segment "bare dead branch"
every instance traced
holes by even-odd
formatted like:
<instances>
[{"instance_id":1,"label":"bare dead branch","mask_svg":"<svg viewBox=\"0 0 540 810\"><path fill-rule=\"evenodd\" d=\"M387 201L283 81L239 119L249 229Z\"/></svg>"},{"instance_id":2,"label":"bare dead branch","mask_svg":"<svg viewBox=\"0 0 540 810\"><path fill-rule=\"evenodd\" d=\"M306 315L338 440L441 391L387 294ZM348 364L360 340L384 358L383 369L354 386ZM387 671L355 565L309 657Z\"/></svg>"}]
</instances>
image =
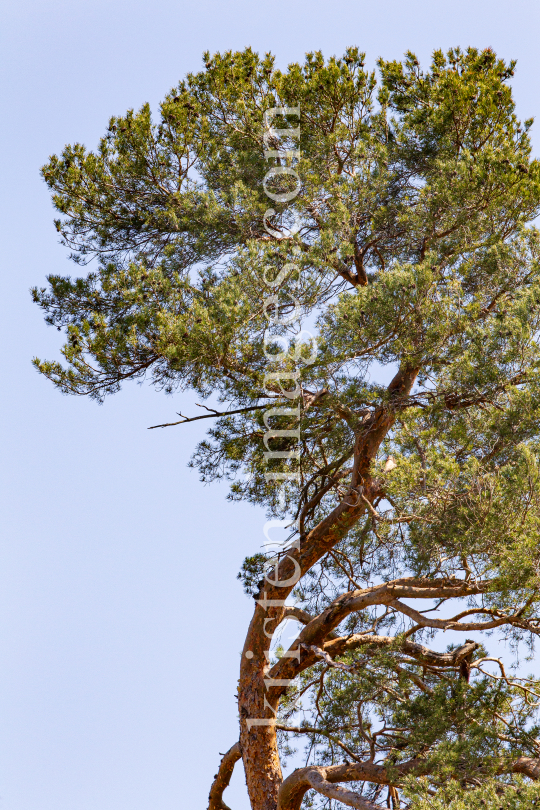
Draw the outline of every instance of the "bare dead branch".
<instances>
[{"instance_id":1,"label":"bare dead branch","mask_svg":"<svg viewBox=\"0 0 540 810\"><path fill-rule=\"evenodd\" d=\"M181 420L171 423L166 423L149 427L148 429L164 428L164 427L177 425L209 418L213 418L248 412L256 410L260 410L268 407L268 404L258 405L223 412L215 411L212 409L206 409L213 411L210 413L195 417L188 417L178 414L183 417ZM198 406L202 408L206 406Z\"/></svg>"}]
</instances>

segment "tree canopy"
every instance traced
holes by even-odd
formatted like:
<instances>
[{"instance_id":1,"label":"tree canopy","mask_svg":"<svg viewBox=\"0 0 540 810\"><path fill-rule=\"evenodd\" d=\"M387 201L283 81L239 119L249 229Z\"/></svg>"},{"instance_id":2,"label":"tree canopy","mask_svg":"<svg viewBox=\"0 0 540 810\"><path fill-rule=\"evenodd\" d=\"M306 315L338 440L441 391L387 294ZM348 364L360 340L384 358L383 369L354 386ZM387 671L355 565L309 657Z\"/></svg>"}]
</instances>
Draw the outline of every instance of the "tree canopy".
<instances>
[{"instance_id":1,"label":"tree canopy","mask_svg":"<svg viewBox=\"0 0 540 810\"><path fill-rule=\"evenodd\" d=\"M264 506L270 519L290 527L288 543L245 559L239 577L256 604L244 647L238 689L240 738L224 756L211 788L209 810L226 809L222 796L236 761L242 757L252 810L297 810L310 807L479 808L487 805L516 810L540 804L539 680L513 667L512 654L523 657L540 631L540 351L540 232L531 224L540 211L540 163L531 157L530 125L517 119L510 84L515 69L489 49L436 51L424 70L413 53L369 71L358 47L327 61L319 51L282 71L250 49L205 56L204 70L188 76L165 97L155 122L148 105L112 119L95 152L74 143L42 168L59 216L55 227L81 269L78 278L56 275L32 292L48 323L65 332L64 361L33 361L62 392L102 399L130 379L145 379L169 393L190 389L211 400L212 427L191 458L204 480L231 479L230 496ZM283 779L280 762L295 746L306 747L305 764ZM299 623L298 636L287 651L275 647L284 620ZM478 636L448 645L445 630ZM499 657L503 638L509 654Z\"/></svg>"}]
</instances>

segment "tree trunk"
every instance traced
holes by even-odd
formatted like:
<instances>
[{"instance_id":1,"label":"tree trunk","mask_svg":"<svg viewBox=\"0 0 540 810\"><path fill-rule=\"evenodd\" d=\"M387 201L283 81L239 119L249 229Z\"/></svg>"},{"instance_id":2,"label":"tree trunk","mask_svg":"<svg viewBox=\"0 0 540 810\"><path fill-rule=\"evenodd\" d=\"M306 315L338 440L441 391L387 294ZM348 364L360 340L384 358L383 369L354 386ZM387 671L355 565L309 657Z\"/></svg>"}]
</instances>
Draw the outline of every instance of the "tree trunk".
<instances>
[{"instance_id":1,"label":"tree trunk","mask_svg":"<svg viewBox=\"0 0 540 810\"><path fill-rule=\"evenodd\" d=\"M264 635L265 619L275 616L277 611L271 608L265 612L261 606L257 605L246 639L241 662L238 699L240 719L240 741L246 781L252 810L276 810L279 789L282 782L282 775L277 745L276 729L273 723L264 724L264 720L274 721L278 700L270 698L264 681L267 664L265 652L269 650L271 640ZM279 617L268 622L268 634L276 627ZM250 720L260 722L250 724ZM245 655L253 652L252 657Z\"/></svg>"}]
</instances>

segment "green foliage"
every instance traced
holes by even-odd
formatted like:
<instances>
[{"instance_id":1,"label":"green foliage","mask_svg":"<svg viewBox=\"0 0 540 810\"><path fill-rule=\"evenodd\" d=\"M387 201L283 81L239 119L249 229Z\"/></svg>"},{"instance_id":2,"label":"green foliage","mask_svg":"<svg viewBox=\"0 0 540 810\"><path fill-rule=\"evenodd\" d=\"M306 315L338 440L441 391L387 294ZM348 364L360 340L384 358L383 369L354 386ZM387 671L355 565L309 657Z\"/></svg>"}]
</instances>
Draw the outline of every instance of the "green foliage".
<instances>
[{"instance_id":1,"label":"green foliage","mask_svg":"<svg viewBox=\"0 0 540 810\"><path fill-rule=\"evenodd\" d=\"M246 558L243 563L240 571L236 577L242 581L244 592L249 595L257 595L260 589L261 585L268 563L268 556L257 552L256 554Z\"/></svg>"},{"instance_id":2,"label":"green foliage","mask_svg":"<svg viewBox=\"0 0 540 810\"><path fill-rule=\"evenodd\" d=\"M483 810L487 808L494 810L528 810L535 807L540 806L540 786L536 784L526 784L521 780L502 784L492 779L482 786L464 790L458 783L452 782L441 791L441 795L435 797L429 794L429 788L419 780L411 781L407 792L412 800L409 806L409 810Z\"/></svg>"}]
</instances>

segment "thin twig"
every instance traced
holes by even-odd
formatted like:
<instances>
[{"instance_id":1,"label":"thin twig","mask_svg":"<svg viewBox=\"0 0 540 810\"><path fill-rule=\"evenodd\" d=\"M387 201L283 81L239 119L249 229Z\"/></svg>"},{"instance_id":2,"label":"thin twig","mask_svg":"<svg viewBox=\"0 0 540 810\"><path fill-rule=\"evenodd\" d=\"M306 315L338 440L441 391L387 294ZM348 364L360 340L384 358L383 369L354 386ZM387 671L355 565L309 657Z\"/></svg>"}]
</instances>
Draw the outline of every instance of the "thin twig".
<instances>
[{"instance_id":1,"label":"thin twig","mask_svg":"<svg viewBox=\"0 0 540 810\"><path fill-rule=\"evenodd\" d=\"M222 412L214 411L210 413L195 417L186 417L181 414L178 414L183 418L179 421L171 423L166 423L149 427L148 429L151 429L167 427L208 418L212 418L247 412L267 408L267 403L262 405L259 405ZM203 408L207 406L199 406ZM206 410L212 410L211 408Z\"/></svg>"}]
</instances>

